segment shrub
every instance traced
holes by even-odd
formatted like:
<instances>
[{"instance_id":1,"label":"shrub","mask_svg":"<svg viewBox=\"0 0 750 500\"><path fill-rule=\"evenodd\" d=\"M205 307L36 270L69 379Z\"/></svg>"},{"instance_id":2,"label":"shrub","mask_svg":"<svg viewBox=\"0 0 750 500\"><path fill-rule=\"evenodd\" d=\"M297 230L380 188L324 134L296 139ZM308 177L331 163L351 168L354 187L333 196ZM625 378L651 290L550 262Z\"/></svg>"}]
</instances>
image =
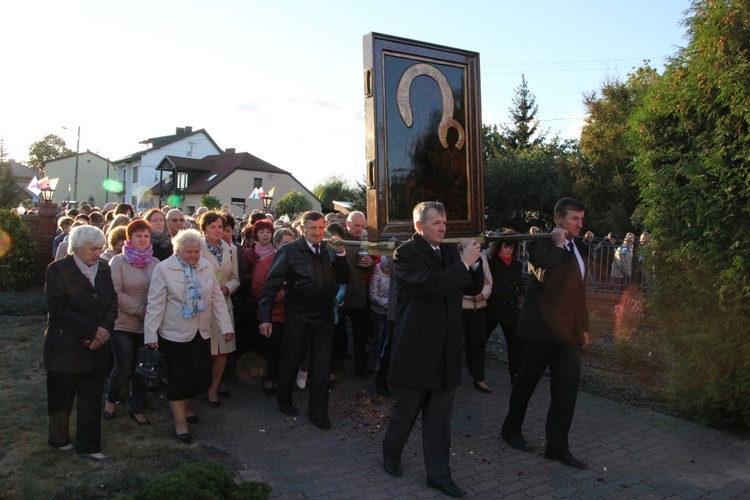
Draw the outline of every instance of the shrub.
<instances>
[{"instance_id":1,"label":"shrub","mask_svg":"<svg viewBox=\"0 0 750 500\"><path fill-rule=\"evenodd\" d=\"M0 291L15 290L20 290L32 281L34 274L36 262L36 244L33 240L31 233L28 227L14 210L0 210Z\"/></svg>"},{"instance_id":2,"label":"shrub","mask_svg":"<svg viewBox=\"0 0 750 500\"><path fill-rule=\"evenodd\" d=\"M294 218L295 216L312 209L312 203L303 193L293 190L281 197L276 203L276 212L279 214L287 214L290 218Z\"/></svg>"},{"instance_id":3,"label":"shrub","mask_svg":"<svg viewBox=\"0 0 750 500\"><path fill-rule=\"evenodd\" d=\"M268 498L271 488L267 483L259 483L251 482L236 486L233 481L230 472L225 466L211 462L187 464L177 470L164 475L140 488L132 497L137 500L161 500L165 498L216 499L251 499L263 500Z\"/></svg>"}]
</instances>

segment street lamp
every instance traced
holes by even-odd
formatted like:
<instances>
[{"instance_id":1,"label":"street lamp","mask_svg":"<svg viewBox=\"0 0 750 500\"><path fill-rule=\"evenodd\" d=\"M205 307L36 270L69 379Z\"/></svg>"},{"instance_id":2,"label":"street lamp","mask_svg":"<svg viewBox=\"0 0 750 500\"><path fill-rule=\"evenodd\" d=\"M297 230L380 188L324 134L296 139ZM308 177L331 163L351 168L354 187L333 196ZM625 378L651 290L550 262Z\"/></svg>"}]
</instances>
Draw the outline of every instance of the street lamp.
<instances>
[{"instance_id":1,"label":"street lamp","mask_svg":"<svg viewBox=\"0 0 750 500\"><path fill-rule=\"evenodd\" d=\"M266 213L267 213L271 206L273 200L272 196L267 195L262 198L262 202L265 214Z\"/></svg>"},{"instance_id":2,"label":"street lamp","mask_svg":"<svg viewBox=\"0 0 750 500\"><path fill-rule=\"evenodd\" d=\"M59 178L55 178L51 179L44 179L40 180L40 194L43 202L47 203L51 203Z\"/></svg>"},{"instance_id":3,"label":"street lamp","mask_svg":"<svg viewBox=\"0 0 750 500\"><path fill-rule=\"evenodd\" d=\"M79 162L79 157L80 135L80 126L77 126L77 137L76 156L75 163L74 182L74 186L73 197L76 204L78 200L77 193L78 182ZM62 128L66 130L73 131L63 126Z\"/></svg>"}]
</instances>

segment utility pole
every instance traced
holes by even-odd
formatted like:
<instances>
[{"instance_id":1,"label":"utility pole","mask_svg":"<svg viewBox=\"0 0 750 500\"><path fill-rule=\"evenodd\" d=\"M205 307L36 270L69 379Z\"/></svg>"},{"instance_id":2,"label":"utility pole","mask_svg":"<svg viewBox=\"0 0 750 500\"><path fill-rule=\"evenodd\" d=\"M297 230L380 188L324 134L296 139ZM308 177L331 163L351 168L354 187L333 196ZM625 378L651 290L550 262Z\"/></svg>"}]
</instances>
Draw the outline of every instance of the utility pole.
<instances>
[{"instance_id":1,"label":"utility pole","mask_svg":"<svg viewBox=\"0 0 750 500\"><path fill-rule=\"evenodd\" d=\"M78 185L79 163L79 159L80 137L80 126L78 126L77 131L77 139L76 156L75 163L74 186L74 197L78 207L78 200L77 191Z\"/></svg>"},{"instance_id":2,"label":"utility pole","mask_svg":"<svg viewBox=\"0 0 750 500\"><path fill-rule=\"evenodd\" d=\"M76 150L75 167L74 176L73 197L77 207L78 201L77 193L78 181L79 163L80 141L80 125L77 128L77 143ZM62 128L66 130L73 131L64 126Z\"/></svg>"}]
</instances>

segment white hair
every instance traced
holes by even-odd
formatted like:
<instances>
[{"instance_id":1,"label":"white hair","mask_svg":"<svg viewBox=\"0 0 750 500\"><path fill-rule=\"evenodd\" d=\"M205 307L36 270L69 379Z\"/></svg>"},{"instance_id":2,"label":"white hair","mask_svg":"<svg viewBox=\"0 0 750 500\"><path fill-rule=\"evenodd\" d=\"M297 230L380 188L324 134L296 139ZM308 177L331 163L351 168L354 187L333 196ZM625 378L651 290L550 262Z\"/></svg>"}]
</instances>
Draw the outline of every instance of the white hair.
<instances>
[{"instance_id":1,"label":"white hair","mask_svg":"<svg viewBox=\"0 0 750 500\"><path fill-rule=\"evenodd\" d=\"M105 247L106 239L103 232L98 227L87 225L81 225L71 229L68 242L68 254L72 255L77 251L89 245L92 245L101 248Z\"/></svg>"},{"instance_id":2,"label":"white hair","mask_svg":"<svg viewBox=\"0 0 750 500\"><path fill-rule=\"evenodd\" d=\"M178 232L172 239L172 243L175 253L181 251L184 247L195 244L202 245L205 237L196 229L185 229Z\"/></svg>"}]
</instances>

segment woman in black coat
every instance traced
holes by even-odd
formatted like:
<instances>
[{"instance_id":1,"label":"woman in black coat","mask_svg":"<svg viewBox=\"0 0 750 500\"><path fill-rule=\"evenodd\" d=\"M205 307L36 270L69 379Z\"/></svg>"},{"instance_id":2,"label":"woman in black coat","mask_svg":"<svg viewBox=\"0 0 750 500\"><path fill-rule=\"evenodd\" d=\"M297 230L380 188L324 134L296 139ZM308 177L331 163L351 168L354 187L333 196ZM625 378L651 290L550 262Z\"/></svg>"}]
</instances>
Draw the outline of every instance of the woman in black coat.
<instances>
[{"instance_id":1,"label":"woman in black coat","mask_svg":"<svg viewBox=\"0 0 750 500\"><path fill-rule=\"evenodd\" d=\"M521 353L521 345L517 335L517 329L520 303L523 298L524 292L522 273L522 263L515 258L515 244L511 242L496 243L492 242L487 251L488 262L493 281L492 292L488 300L486 330L488 339L499 323L503 332L507 347L508 365L511 381L514 382L519 370ZM514 230L504 230L501 235L517 234Z\"/></svg>"},{"instance_id":2,"label":"woman in black coat","mask_svg":"<svg viewBox=\"0 0 750 500\"><path fill-rule=\"evenodd\" d=\"M117 316L117 300L109 266L98 259L106 243L104 235L98 228L91 226L78 226L70 232L68 256L52 263L46 268L45 295L49 313L44 342L44 363L47 370L47 384L50 445L64 451L76 451L80 456L100 462L114 462L113 458L101 454L101 425L102 397L105 378L109 371L111 351L107 344ZM72 447L69 430L70 418L75 398L77 403L76 444Z\"/></svg>"}]
</instances>

